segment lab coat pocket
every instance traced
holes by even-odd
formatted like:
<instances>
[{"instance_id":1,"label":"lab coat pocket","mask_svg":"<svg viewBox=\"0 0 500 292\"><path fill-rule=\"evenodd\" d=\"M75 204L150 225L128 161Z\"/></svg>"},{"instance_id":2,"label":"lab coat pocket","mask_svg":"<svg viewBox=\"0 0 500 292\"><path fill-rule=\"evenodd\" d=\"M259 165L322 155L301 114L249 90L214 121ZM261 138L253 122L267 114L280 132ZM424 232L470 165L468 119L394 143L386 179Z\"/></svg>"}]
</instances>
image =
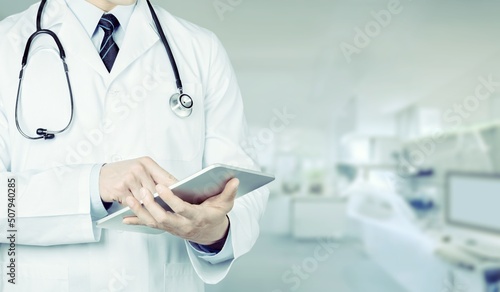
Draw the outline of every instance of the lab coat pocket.
<instances>
[{"instance_id":1,"label":"lab coat pocket","mask_svg":"<svg viewBox=\"0 0 500 292\"><path fill-rule=\"evenodd\" d=\"M197 275L190 263L170 263L165 265L164 279L165 281L165 292L189 291L192 292L200 292L204 291L204 285L200 278Z\"/></svg>"},{"instance_id":2,"label":"lab coat pocket","mask_svg":"<svg viewBox=\"0 0 500 292\"><path fill-rule=\"evenodd\" d=\"M148 115L146 124L147 126L148 147L151 156L159 160L190 161L201 155L205 132L204 117L204 110L201 84L195 83L184 83L184 93L189 94L193 101L192 113L187 117L180 117L170 108L170 98L177 90L174 83L166 87L149 98L147 113Z\"/></svg>"},{"instance_id":3,"label":"lab coat pocket","mask_svg":"<svg viewBox=\"0 0 500 292\"><path fill-rule=\"evenodd\" d=\"M43 292L47 291L54 292L65 292L69 291L68 276L68 270L67 266L59 265L32 264L24 263L16 268L16 275L15 284L8 283L10 276L6 275L9 273L6 263L1 263L4 268L2 286L0 291L10 291L14 292L37 291Z\"/></svg>"}]
</instances>

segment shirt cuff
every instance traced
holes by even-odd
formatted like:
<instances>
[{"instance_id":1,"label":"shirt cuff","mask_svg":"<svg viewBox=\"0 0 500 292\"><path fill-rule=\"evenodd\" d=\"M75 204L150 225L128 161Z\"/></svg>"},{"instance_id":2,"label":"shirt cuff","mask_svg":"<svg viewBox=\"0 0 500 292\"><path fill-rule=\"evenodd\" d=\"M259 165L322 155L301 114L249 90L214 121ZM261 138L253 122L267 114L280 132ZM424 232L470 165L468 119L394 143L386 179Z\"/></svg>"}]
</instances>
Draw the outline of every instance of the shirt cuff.
<instances>
[{"instance_id":1,"label":"shirt cuff","mask_svg":"<svg viewBox=\"0 0 500 292\"><path fill-rule=\"evenodd\" d=\"M221 263L234 258L234 252L232 244L231 228L230 228L224 245L221 251L217 252L212 252L206 247L202 245L196 243L190 242L188 244L197 256L202 259L212 264L216 264Z\"/></svg>"},{"instance_id":2,"label":"shirt cuff","mask_svg":"<svg viewBox=\"0 0 500 292\"><path fill-rule=\"evenodd\" d=\"M100 196L99 189L99 185L100 171L103 165L104 164L97 164L92 167L90 175L90 190L91 208L90 208L92 220L94 221L102 218L108 215L108 213L104 206Z\"/></svg>"}]
</instances>

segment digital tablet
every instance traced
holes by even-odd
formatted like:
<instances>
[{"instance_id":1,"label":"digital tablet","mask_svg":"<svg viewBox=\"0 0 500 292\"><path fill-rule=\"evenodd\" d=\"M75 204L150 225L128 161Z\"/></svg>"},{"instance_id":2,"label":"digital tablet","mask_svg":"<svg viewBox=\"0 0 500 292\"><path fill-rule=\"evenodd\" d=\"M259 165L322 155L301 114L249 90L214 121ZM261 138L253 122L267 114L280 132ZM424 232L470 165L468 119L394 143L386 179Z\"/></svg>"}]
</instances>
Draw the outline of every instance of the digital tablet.
<instances>
[{"instance_id":1,"label":"digital tablet","mask_svg":"<svg viewBox=\"0 0 500 292\"><path fill-rule=\"evenodd\" d=\"M229 180L235 178L239 178L239 184L237 196L244 195L257 189L273 181L275 176L256 171L220 164L215 164L209 166L194 174L170 186L173 193L185 201L194 204L199 204L212 196L220 194ZM122 223L123 218L129 216L135 216L130 207L122 207L117 210L113 207L109 210L111 214L97 221L97 227L127 231L155 234L163 233L165 231L145 226L127 225ZM161 200L155 192L155 201L159 204L166 210L172 211L168 205Z\"/></svg>"}]
</instances>

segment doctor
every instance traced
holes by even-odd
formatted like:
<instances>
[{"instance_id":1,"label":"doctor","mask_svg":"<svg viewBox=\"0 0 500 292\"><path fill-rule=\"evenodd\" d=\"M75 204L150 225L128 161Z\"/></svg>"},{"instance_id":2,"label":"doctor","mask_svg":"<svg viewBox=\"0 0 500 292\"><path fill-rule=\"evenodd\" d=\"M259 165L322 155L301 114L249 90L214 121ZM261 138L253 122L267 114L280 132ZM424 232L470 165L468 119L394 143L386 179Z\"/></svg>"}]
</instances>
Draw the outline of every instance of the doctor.
<instances>
[{"instance_id":1,"label":"doctor","mask_svg":"<svg viewBox=\"0 0 500 292\"><path fill-rule=\"evenodd\" d=\"M27 40L37 28L37 13L40 3L0 22L0 206L0 291L204 291L204 283L216 283L224 278L235 259L248 252L256 241L259 230L258 222L265 208L268 192L264 189L234 200L239 181L231 180L221 194L198 206L187 204L173 195L167 188L179 178L183 178L213 163L223 163L258 169L247 149L241 146L246 136L242 98L226 52L213 33L171 15L160 7L154 8L170 46L182 79L184 93L189 94L192 104L189 116L178 115L169 105L169 98L179 90L175 74L146 0L48 0L41 18L41 28L53 30L64 48L71 89L70 93L56 43L47 35L37 37L32 43L18 96L19 72ZM97 229L94 222L107 215L108 208L119 203L130 206L137 216L125 219L126 224L142 224L165 230L165 234L153 235ZM37 128L62 129L68 128L51 139L29 139L24 136L37 137ZM166 213L151 198L156 191L177 213ZM9 218L15 218L15 232L10 225Z\"/></svg>"}]
</instances>

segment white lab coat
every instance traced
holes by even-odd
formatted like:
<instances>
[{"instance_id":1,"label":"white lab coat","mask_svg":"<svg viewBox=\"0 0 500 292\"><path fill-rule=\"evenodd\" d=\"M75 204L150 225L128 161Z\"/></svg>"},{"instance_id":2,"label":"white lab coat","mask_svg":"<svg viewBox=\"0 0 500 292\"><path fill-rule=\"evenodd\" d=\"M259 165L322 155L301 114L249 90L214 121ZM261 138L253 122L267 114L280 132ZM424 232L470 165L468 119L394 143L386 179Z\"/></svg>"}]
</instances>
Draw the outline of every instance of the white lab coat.
<instances>
[{"instance_id":1,"label":"white lab coat","mask_svg":"<svg viewBox=\"0 0 500 292\"><path fill-rule=\"evenodd\" d=\"M145 1L139 0L128 26L126 35L111 73L107 72L88 36L63 0L50 0L47 5L42 26L56 32L65 47L74 97L75 115L70 129L53 140L26 140L16 129L14 113L20 63L27 38L35 29L37 4L20 14L8 18L0 23L0 271L0 291L97 291L203 291L203 282L216 283L226 275L233 261L214 264L198 257L185 241L168 234L148 235L97 229L90 213L90 175L93 164L149 156L180 180L207 165L218 162L257 169L245 144L245 122L240 92L227 56L219 41L212 33L173 16L161 8L156 9L177 61L185 90L195 100L191 117L181 119L173 114L169 105L169 97L176 92L175 81L167 55L155 29ZM54 45L48 37L41 37L33 45L31 58L25 76L19 115L23 130L32 135L37 127L56 129L64 127L69 116L69 102L63 71ZM265 188L237 200L230 214L232 241L235 259L249 251L258 236L258 221L265 208L268 193ZM16 178L16 286L7 282L8 249L7 202L7 180L10 176Z\"/></svg>"}]
</instances>

